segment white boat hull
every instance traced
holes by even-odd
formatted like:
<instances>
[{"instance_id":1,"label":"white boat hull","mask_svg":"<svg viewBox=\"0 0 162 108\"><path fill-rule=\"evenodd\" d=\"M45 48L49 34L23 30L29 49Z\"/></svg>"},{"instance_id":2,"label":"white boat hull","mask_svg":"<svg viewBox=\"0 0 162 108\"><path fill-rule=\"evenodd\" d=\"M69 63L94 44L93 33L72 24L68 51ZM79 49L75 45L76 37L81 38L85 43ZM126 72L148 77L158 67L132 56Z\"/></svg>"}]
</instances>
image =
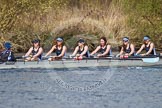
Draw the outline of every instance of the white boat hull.
<instances>
[{"instance_id":1,"label":"white boat hull","mask_svg":"<svg viewBox=\"0 0 162 108\"><path fill-rule=\"evenodd\" d=\"M123 66L128 67L133 66L137 67L142 66L140 67L147 66L158 66L162 65L162 60L157 61L159 62L151 63L146 63L141 60L85 60L77 61L71 60L55 61L50 62L46 60L38 62L17 62L13 64L11 63L9 63L5 64L7 63L0 64L0 69L5 69L20 68L18 69L25 68L68 68L85 67L98 67L102 66L107 67L119 67Z\"/></svg>"}]
</instances>

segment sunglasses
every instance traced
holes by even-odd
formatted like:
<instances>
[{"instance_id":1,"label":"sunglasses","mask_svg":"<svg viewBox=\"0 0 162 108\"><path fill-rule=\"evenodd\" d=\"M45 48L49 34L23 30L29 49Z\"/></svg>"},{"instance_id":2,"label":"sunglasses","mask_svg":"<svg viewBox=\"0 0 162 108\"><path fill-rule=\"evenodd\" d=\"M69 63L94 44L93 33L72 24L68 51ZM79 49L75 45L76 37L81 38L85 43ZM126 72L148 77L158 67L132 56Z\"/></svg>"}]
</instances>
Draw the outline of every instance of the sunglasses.
<instances>
[{"instance_id":1,"label":"sunglasses","mask_svg":"<svg viewBox=\"0 0 162 108\"><path fill-rule=\"evenodd\" d=\"M59 42L63 42L61 41L56 41Z\"/></svg>"},{"instance_id":2,"label":"sunglasses","mask_svg":"<svg viewBox=\"0 0 162 108\"><path fill-rule=\"evenodd\" d=\"M83 42L77 42L80 43L85 43Z\"/></svg>"},{"instance_id":3,"label":"sunglasses","mask_svg":"<svg viewBox=\"0 0 162 108\"><path fill-rule=\"evenodd\" d=\"M36 42L32 44L37 44L39 42Z\"/></svg>"},{"instance_id":4,"label":"sunglasses","mask_svg":"<svg viewBox=\"0 0 162 108\"><path fill-rule=\"evenodd\" d=\"M129 41L122 41L126 43L127 42Z\"/></svg>"}]
</instances>

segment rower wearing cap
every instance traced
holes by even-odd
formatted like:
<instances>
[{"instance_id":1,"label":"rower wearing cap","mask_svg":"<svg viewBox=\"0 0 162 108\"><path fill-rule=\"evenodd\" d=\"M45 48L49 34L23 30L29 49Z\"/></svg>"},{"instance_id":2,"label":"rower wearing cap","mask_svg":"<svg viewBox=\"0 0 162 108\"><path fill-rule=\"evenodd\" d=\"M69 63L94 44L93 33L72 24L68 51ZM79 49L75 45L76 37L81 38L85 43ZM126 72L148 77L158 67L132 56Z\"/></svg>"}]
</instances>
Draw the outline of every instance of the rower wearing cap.
<instances>
[{"instance_id":1,"label":"rower wearing cap","mask_svg":"<svg viewBox=\"0 0 162 108\"><path fill-rule=\"evenodd\" d=\"M141 47L137 52L136 55L138 55L139 54L142 56L155 55L156 55L155 47L153 42L150 41L150 37L146 35L146 37L145 35L143 39L144 43ZM139 53L141 53L144 48L146 51L146 53L142 54Z\"/></svg>"},{"instance_id":2,"label":"rower wearing cap","mask_svg":"<svg viewBox=\"0 0 162 108\"><path fill-rule=\"evenodd\" d=\"M26 59L25 61L35 61L43 59L42 58L43 49L44 48L40 47L40 40L38 39L34 39L32 42L33 45L28 51L25 55Z\"/></svg>"},{"instance_id":3,"label":"rower wearing cap","mask_svg":"<svg viewBox=\"0 0 162 108\"><path fill-rule=\"evenodd\" d=\"M121 40L123 40L123 44L120 52L117 56L120 56L120 58L132 56L134 56L135 49L134 45L129 42L129 38L127 37L125 37Z\"/></svg>"},{"instance_id":4,"label":"rower wearing cap","mask_svg":"<svg viewBox=\"0 0 162 108\"><path fill-rule=\"evenodd\" d=\"M12 48L12 44L10 42L6 42L3 44L5 49L0 53L0 61L4 62L9 61L16 61L14 54L11 49Z\"/></svg>"},{"instance_id":5,"label":"rower wearing cap","mask_svg":"<svg viewBox=\"0 0 162 108\"><path fill-rule=\"evenodd\" d=\"M12 46L10 42L6 42L5 41L4 46L6 50L10 50Z\"/></svg>"},{"instance_id":6,"label":"rower wearing cap","mask_svg":"<svg viewBox=\"0 0 162 108\"><path fill-rule=\"evenodd\" d=\"M89 52L88 47L89 46L85 45L85 40L81 38L78 40L78 45L75 49L72 55L70 56L75 56L79 58L88 57L89 57Z\"/></svg>"},{"instance_id":7,"label":"rower wearing cap","mask_svg":"<svg viewBox=\"0 0 162 108\"><path fill-rule=\"evenodd\" d=\"M98 46L97 47L90 55L92 56L98 52L99 52L101 53L96 56L101 57L111 56L112 55L111 52L111 45L109 45L108 46L106 37L101 37L100 40L100 45Z\"/></svg>"},{"instance_id":8,"label":"rower wearing cap","mask_svg":"<svg viewBox=\"0 0 162 108\"><path fill-rule=\"evenodd\" d=\"M53 47L51 49L45 56L46 57L52 53L53 52L57 53L56 54L56 56L53 56L48 59L50 61L51 61L62 58L63 57L64 57L67 49L63 42L63 39L59 37L59 38L56 39L56 45L53 45Z\"/></svg>"}]
</instances>

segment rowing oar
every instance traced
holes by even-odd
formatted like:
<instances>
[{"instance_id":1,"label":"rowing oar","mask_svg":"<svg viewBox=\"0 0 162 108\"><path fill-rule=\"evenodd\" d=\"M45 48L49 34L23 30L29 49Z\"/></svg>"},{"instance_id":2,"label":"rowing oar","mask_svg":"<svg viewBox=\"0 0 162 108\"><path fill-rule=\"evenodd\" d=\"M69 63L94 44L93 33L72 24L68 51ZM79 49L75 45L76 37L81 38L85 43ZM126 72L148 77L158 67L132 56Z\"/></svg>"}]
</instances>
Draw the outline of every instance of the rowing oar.
<instances>
[{"instance_id":1,"label":"rowing oar","mask_svg":"<svg viewBox=\"0 0 162 108\"><path fill-rule=\"evenodd\" d=\"M145 63L155 63L159 61L160 60L159 56L155 56L157 55L153 56L131 56L127 58L111 57L99 57L91 56L90 59L97 59L98 60L103 59L116 60L141 60Z\"/></svg>"},{"instance_id":2,"label":"rowing oar","mask_svg":"<svg viewBox=\"0 0 162 108\"><path fill-rule=\"evenodd\" d=\"M92 58L92 56L88 58L86 57L84 57L80 60L87 60L85 61L92 60L98 60L96 61L101 60L141 60L146 63L155 63L159 61L160 60L159 56L131 56L127 58L111 57L113 56L109 57L99 57L93 56ZM56 61L61 60L61 61L66 60L75 60L75 58L71 57L67 57L59 58L61 57L57 58L56 56ZM41 60L47 60L53 56L49 56L47 57L43 56ZM25 64L25 58L27 57L15 57L18 59L23 59L23 60ZM40 60L36 61L39 62L39 61ZM79 59L78 61L80 61Z\"/></svg>"},{"instance_id":3,"label":"rowing oar","mask_svg":"<svg viewBox=\"0 0 162 108\"><path fill-rule=\"evenodd\" d=\"M146 56L143 56L137 55L133 57L141 58L144 63L155 63L159 61L160 59L160 55L154 55L148 56L150 55Z\"/></svg>"},{"instance_id":4,"label":"rowing oar","mask_svg":"<svg viewBox=\"0 0 162 108\"><path fill-rule=\"evenodd\" d=\"M156 58L142 58L142 61L146 63L155 63L159 61L161 59L158 57L154 57Z\"/></svg>"},{"instance_id":5,"label":"rowing oar","mask_svg":"<svg viewBox=\"0 0 162 108\"><path fill-rule=\"evenodd\" d=\"M19 57L15 57L17 61L21 61L25 63L24 64L27 62L31 62L31 61L25 61L26 59L27 58L31 56L17 56ZM33 62L37 62L37 64L42 60L46 60L50 57L47 57L43 56L41 60L37 59L39 60L32 61Z\"/></svg>"},{"instance_id":6,"label":"rowing oar","mask_svg":"<svg viewBox=\"0 0 162 108\"><path fill-rule=\"evenodd\" d=\"M112 56L108 57L100 57L92 56L90 57L84 57L81 59L77 59L78 61L81 60L87 60L85 61L90 60L98 60L96 61L101 60L141 60L145 63L155 63L159 61L160 60L159 56L131 56L127 58L123 58L113 57ZM56 60L64 60L62 59L69 60L75 60L75 57L65 57L61 58L59 57L57 58L56 56ZM42 57L42 60L48 60L46 59L53 57L51 56L47 57Z\"/></svg>"}]
</instances>

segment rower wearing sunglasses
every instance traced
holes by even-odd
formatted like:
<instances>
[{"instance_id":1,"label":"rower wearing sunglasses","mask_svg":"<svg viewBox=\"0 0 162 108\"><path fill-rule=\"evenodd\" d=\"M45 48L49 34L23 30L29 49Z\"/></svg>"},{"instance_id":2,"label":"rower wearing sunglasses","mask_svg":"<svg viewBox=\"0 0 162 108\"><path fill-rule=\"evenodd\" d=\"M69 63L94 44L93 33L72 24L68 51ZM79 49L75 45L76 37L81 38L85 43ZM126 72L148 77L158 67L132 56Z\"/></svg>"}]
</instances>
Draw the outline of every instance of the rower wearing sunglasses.
<instances>
[{"instance_id":1,"label":"rower wearing sunglasses","mask_svg":"<svg viewBox=\"0 0 162 108\"><path fill-rule=\"evenodd\" d=\"M84 39L80 38L78 41L78 45L75 49L72 55L69 56L73 57L74 56L78 59L82 59L84 57L89 57L89 50L87 45L86 44Z\"/></svg>"},{"instance_id":2,"label":"rower wearing sunglasses","mask_svg":"<svg viewBox=\"0 0 162 108\"><path fill-rule=\"evenodd\" d=\"M38 39L34 39L32 42L33 45L28 51L25 55L25 56L22 57L26 57L25 61L37 61L42 59L43 48L40 46L40 40Z\"/></svg>"},{"instance_id":3,"label":"rower wearing sunglasses","mask_svg":"<svg viewBox=\"0 0 162 108\"><path fill-rule=\"evenodd\" d=\"M143 42L144 42L140 49L137 51L136 55L139 55L139 53L141 56L149 56L156 55L155 47L154 43L150 41L150 37L146 35L145 37L144 35ZM146 53L140 54L144 48L146 52Z\"/></svg>"},{"instance_id":4,"label":"rower wearing sunglasses","mask_svg":"<svg viewBox=\"0 0 162 108\"><path fill-rule=\"evenodd\" d=\"M134 45L129 42L129 38L127 37L125 37L121 40L123 40L123 44L120 52L117 56L117 57L124 58L128 58L130 56L134 56L135 50L135 49Z\"/></svg>"}]
</instances>

